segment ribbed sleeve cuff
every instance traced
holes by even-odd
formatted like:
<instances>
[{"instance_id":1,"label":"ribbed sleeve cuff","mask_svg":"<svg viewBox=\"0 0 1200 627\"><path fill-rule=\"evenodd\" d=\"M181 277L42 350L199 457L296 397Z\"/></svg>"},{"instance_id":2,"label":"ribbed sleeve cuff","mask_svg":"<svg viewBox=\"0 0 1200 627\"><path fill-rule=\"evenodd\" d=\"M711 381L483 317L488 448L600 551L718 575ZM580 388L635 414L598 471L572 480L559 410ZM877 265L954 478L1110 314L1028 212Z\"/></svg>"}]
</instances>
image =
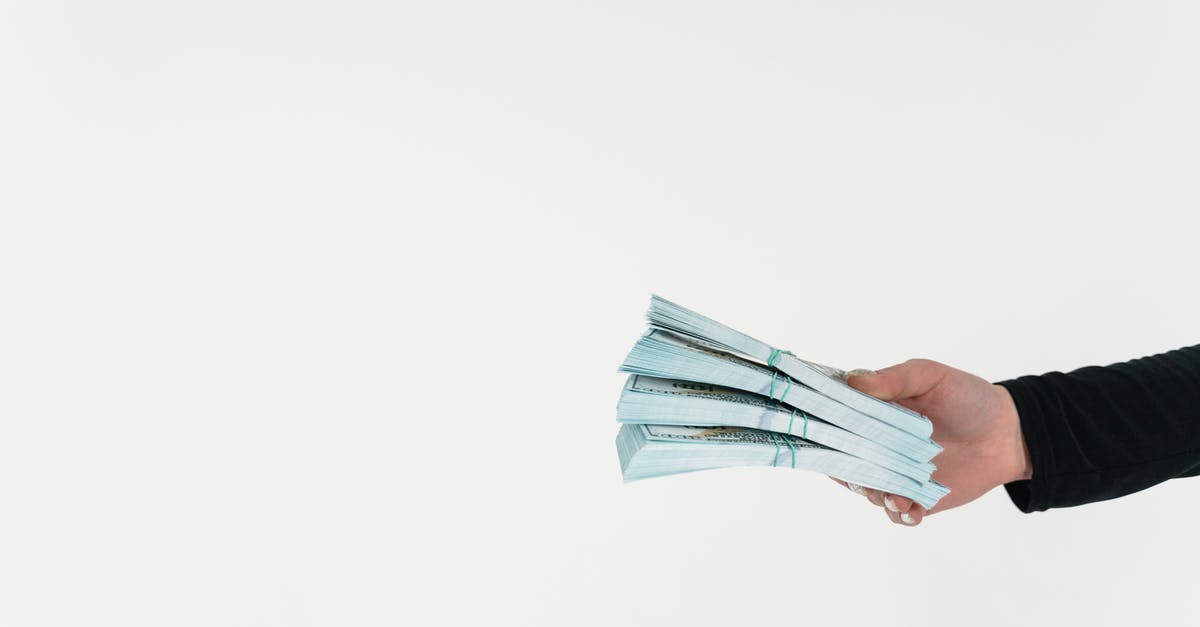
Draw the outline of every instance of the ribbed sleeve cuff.
<instances>
[{"instance_id":1,"label":"ribbed sleeve cuff","mask_svg":"<svg viewBox=\"0 0 1200 627\"><path fill-rule=\"evenodd\" d=\"M1005 484L1005 488L1015 506L1023 512L1046 511L1053 502L1053 479L1056 475L1055 462L1046 423L1046 411L1035 389L1037 376L1025 376L1017 379L998 382L1010 393L1018 413L1023 438L1028 449L1032 468L1031 479L1016 481Z\"/></svg>"}]
</instances>

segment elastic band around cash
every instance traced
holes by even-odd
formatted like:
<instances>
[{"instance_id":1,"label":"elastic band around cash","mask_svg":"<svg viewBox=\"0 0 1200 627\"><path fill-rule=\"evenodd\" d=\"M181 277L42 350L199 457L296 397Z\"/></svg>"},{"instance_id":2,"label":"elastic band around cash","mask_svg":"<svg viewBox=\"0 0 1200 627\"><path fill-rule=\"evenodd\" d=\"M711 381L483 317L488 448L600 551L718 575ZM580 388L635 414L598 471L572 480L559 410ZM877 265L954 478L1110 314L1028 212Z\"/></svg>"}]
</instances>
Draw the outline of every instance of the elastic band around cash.
<instances>
[{"instance_id":1,"label":"elastic band around cash","mask_svg":"<svg viewBox=\"0 0 1200 627\"><path fill-rule=\"evenodd\" d=\"M785 377L787 384L779 399L774 399L773 393L778 372L779 371L772 371L772 377L768 397L772 400L778 400L782 402L785 398L790 389L793 380L785 375Z\"/></svg>"},{"instance_id":2,"label":"elastic band around cash","mask_svg":"<svg viewBox=\"0 0 1200 627\"><path fill-rule=\"evenodd\" d=\"M791 468L795 469L795 447L789 438L784 438L777 433L771 432L773 441L775 442L776 448L775 455L773 460L772 467L777 467L778 463L778 458L781 447L780 446L780 440L782 439L787 445L789 447L791 460Z\"/></svg>"},{"instance_id":3,"label":"elastic band around cash","mask_svg":"<svg viewBox=\"0 0 1200 627\"><path fill-rule=\"evenodd\" d=\"M787 430L788 435L792 435L792 428L797 411L801 414L803 421L801 438L807 439L808 415L801 410L793 409Z\"/></svg>"},{"instance_id":4,"label":"elastic band around cash","mask_svg":"<svg viewBox=\"0 0 1200 627\"><path fill-rule=\"evenodd\" d=\"M794 355L791 351L786 351L779 349L772 349L772 351L767 362L768 367L774 368L774 363L778 358L781 354L785 354Z\"/></svg>"}]
</instances>

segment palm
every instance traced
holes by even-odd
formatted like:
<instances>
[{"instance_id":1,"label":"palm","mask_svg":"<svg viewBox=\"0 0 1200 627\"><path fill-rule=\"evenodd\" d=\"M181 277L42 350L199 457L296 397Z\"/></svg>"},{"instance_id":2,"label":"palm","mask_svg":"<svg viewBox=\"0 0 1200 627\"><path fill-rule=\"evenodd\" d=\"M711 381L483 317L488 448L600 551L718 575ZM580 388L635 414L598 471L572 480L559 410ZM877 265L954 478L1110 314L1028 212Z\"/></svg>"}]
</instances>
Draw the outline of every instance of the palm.
<instances>
[{"instance_id":1,"label":"palm","mask_svg":"<svg viewBox=\"0 0 1200 627\"><path fill-rule=\"evenodd\" d=\"M931 510L935 512L955 507L971 501L997 486L1020 477L1028 468L1015 409L1006 390L972 374L930 360L912 360L875 373L850 377L851 386L886 400L893 401L926 415L933 423L933 437L944 449L933 461L938 467L932 477L950 488L951 492ZM872 492L868 497L877 504L881 503L881 495ZM908 511L910 504L906 499L895 499L902 502L901 511Z\"/></svg>"},{"instance_id":2,"label":"palm","mask_svg":"<svg viewBox=\"0 0 1200 627\"><path fill-rule=\"evenodd\" d=\"M935 507L937 511L951 508L972 501L993 488L1002 480L996 467L998 447L996 440L1001 434L1003 425L999 419L1004 409L999 402L995 386L977 376L938 364L945 370L944 374L932 388L921 394L895 401L929 417L934 425L933 439L943 446L944 451L933 460L938 468L932 477L950 488L951 492Z\"/></svg>"}]
</instances>

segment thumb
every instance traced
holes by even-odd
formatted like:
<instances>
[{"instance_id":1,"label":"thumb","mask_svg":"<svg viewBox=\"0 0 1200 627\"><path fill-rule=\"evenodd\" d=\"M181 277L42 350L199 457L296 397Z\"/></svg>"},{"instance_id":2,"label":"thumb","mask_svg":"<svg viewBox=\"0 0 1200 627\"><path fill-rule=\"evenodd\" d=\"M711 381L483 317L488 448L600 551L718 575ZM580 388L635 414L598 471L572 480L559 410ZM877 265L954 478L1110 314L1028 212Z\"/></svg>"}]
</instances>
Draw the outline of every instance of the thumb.
<instances>
[{"instance_id":1,"label":"thumb","mask_svg":"<svg viewBox=\"0 0 1200 627\"><path fill-rule=\"evenodd\" d=\"M858 390L886 401L897 401L922 395L934 388L944 377L947 367L940 363L924 359L914 359L877 371L856 369L847 373L847 384Z\"/></svg>"}]
</instances>

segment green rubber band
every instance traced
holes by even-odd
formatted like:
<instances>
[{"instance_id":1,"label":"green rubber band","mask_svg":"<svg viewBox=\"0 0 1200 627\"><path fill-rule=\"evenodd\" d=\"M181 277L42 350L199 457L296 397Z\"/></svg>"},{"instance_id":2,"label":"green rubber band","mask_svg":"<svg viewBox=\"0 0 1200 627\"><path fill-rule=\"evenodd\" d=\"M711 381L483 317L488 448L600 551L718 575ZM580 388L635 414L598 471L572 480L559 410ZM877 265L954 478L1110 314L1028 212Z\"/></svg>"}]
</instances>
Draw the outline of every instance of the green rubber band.
<instances>
[{"instance_id":1,"label":"green rubber band","mask_svg":"<svg viewBox=\"0 0 1200 627\"><path fill-rule=\"evenodd\" d=\"M772 371L772 378L768 393L768 397L772 400L776 400L782 402L786 397L787 393L788 393L793 382L790 377L785 376L786 385L779 399L774 399L774 390L777 378L777 371Z\"/></svg>"},{"instance_id":2,"label":"green rubber band","mask_svg":"<svg viewBox=\"0 0 1200 627\"><path fill-rule=\"evenodd\" d=\"M802 410L793 409L789 420L789 424L787 430L788 435L792 435L792 429L796 413L799 412L803 420L802 427L802 433L800 437L807 440L808 414Z\"/></svg>"},{"instance_id":3,"label":"green rubber band","mask_svg":"<svg viewBox=\"0 0 1200 627\"><path fill-rule=\"evenodd\" d=\"M772 351L767 362L768 366L773 368L775 362L781 354L785 354L794 355L791 351L785 351L778 349L772 349Z\"/></svg>"},{"instance_id":4,"label":"green rubber band","mask_svg":"<svg viewBox=\"0 0 1200 627\"><path fill-rule=\"evenodd\" d=\"M777 467L779 454L781 450L780 439L788 446L790 453L790 464L791 468L795 469L796 460L795 458L796 452L794 444L790 438L786 438L775 432L770 432L776 447L775 453L772 464L772 467Z\"/></svg>"}]
</instances>

